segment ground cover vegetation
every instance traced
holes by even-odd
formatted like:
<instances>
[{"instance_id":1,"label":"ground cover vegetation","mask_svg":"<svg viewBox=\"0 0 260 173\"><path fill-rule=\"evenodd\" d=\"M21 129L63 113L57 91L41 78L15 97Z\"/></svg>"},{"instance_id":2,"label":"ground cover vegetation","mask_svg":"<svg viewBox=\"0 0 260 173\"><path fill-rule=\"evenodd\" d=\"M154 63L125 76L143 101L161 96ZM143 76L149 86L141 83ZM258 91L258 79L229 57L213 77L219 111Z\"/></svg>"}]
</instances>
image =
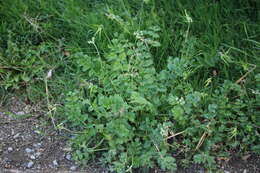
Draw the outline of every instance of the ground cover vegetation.
<instances>
[{"instance_id":1,"label":"ground cover vegetation","mask_svg":"<svg viewBox=\"0 0 260 173\"><path fill-rule=\"evenodd\" d=\"M228 157L235 151L242 154L246 152L260 153L259 139L260 117L260 73L259 68L260 54L260 4L255 0L223 0L219 1L207 0L178 0L172 1L138 0L134 1L126 0L43 0L6 0L0 2L0 94L2 104L11 92L16 92L31 102L44 101L47 114L56 128L68 130L74 136L70 142L74 151L74 158L84 165L92 161L105 165L115 172L133 172L137 169L147 170L158 167L164 170L176 170L176 156L183 155L182 166L186 166L190 163L200 163L209 170L215 170L217 157Z\"/></svg>"}]
</instances>

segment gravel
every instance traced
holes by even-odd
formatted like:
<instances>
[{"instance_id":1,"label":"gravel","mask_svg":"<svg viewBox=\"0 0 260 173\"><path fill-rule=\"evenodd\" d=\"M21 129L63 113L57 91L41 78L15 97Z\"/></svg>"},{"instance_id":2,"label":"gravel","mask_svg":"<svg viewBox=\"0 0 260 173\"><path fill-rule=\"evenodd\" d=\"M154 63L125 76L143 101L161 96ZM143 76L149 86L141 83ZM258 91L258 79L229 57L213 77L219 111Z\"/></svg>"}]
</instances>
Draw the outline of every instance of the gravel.
<instances>
[{"instance_id":1,"label":"gravel","mask_svg":"<svg viewBox=\"0 0 260 173\"><path fill-rule=\"evenodd\" d=\"M25 151L26 153L30 153L34 151L33 150L29 148L26 148Z\"/></svg>"},{"instance_id":2,"label":"gravel","mask_svg":"<svg viewBox=\"0 0 260 173\"><path fill-rule=\"evenodd\" d=\"M41 146L42 144L41 143L37 143L32 145L36 148L42 147Z\"/></svg>"},{"instance_id":3,"label":"gravel","mask_svg":"<svg viewBox=\"0 0 260 173\"><path fill-rule=\"evenodd\" d=\"M28 168L32 168L34 164L34 162L32 161L30 161L28 162L26 167Z\"/></svg>"},{"instance_id":4,"label":"gravel","mask_svg":"<svg viewBox=\"0 0 260 173\"><path fill-rule=\"evenodd\" d=\"M10 152L14 150L13 149L12 147L8 147L8 149L6 149Z\"/></svg>"},{"instance_id":5,"label":"gravel","mask_svg":"<svg viewBox=\"0 0 260 173\"><path fill-rule=\"evenodd\" d=\"M35 160L36 158L33 154L32 156L31 154L30 159Z\"/></svg>"},{"instance_id":6,"label":"gravel","mask_svg":"<svg viewBox=\"0 0 260 173\"><path fill-rule=\"evenodd\" d=\"M37 157L38 157L42 154L40 152L36 152L35 155Z\"/></svg>"},{"instance_id":7,"label":"gravel","mask_svg":"<svg viewBox=\"0 0 260 173\"><path fill-rule=\"evenodd\" d=\"M71 166L70 169L72 171L74 171L78 168L75 166Z\"/></svg>"},{"instance_id":8,"label":"gravel","mask_svg":"<svg viewBox=\"0 0 260 173\"><path fill-rule=\"evenodd\" d=\"M58 164L57 160L53 160L53 164L56 168L58 165Z\"/></svg>"},{"instance_id":9,"label":"gravel","mask_svg":"<svg viewBox=\"0 0 260 173\"><path fill-rule=\"evenodd\" d=\"M66 154L65 158L70 161L72 157L71 154L67 153L69 154Z\"/></svg>"},{"instance_id":10,"label":"gravel","mask_svg":"<svg viewBox=\"0 0 260 173\"><path fill-rule=\"evenodd\" d=\"M0 122L9 122L6 124L0 125L0 172L6 172L1 170L9 169L7 172L16 172L12 170L19 170L19 173L26 172L30 173L35 172L74 172L81 169L80 165L78 165L73 161L71 152L72 150L68 144L67 139L65 140L53 129L52 125L42 127L43 122L45 125L45 120L36 119L29 117L27 122L22 119L16 119L14 120L0 112ZM253 173L259 172L260 168L259 165L260 157L257 155L251 155L251 157L245 157L241 160L235 158L227 164L221 168L221 172L226 173L231 173L235 172L244 173ZM94 168L90 167L82 168L88 170L82 172L100 172L105 173L109 172L105 168L96 168L94 164ZM186 170L180 170L181 173L187 172L193 172L206 173L205 169L196 167ZM8 112L19 112L19 110L11 111ZM40 135L34 133L36 130ZM73 136L70 138L74 138L77 136Z\"/></svg>"},{"instance_id":11,"label":"gravel","mask_svg":"<svg viewBox=\"0 0 260 173\"><path fill-rule=\"evenodd\" d=\"M20 135L18 132L17 134L13 136L14 139L18 138Z\"/></svg>"}]
</instances>

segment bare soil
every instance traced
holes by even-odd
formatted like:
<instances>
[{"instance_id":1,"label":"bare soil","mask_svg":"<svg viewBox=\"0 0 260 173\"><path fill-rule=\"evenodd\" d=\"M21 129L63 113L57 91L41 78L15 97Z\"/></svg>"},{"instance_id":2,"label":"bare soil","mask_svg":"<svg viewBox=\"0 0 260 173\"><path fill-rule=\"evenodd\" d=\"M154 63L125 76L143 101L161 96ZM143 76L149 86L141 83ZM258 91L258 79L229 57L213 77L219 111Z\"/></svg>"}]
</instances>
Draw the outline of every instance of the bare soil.
<instances>
[{"instance_id":1,"label":"bare soil","mask_svg":"<svg viewBox=\"0 0 260 173\"><path fill-rule=\"evenodd\" d=\"M36 104L32 105L13 97L4 107L0 105L0 173L38 173L65 172L104 173L109 171L107 169L94 166L83 167L76 164L72 158L71 150L68 144L69 134L54 129L53 125L43 111L41 111L40 104ZM234 156L228 160L220 160L218 164L219 172L228 173L260 173L260 155L249 153L243 157ZM199 165L194 164L187 168L180 168L175 172L186 173L191 173L195 172L202 173L206 173L207 171ZM159 170L151 170L150 172L164 172Z\"/></svg>"}]
</instances>

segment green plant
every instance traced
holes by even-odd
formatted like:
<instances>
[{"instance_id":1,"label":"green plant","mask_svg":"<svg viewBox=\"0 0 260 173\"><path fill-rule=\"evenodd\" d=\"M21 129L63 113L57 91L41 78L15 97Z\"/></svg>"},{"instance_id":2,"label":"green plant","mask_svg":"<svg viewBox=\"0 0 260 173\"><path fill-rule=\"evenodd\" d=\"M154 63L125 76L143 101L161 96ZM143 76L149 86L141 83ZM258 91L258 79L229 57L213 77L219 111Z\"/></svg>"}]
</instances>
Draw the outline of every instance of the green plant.
<instances>
[{"instance_id":1,"label":"green plant","mask_svg":"<svg viewBox=\"0 0 260 173\"><path fill-rule=\"evenodd\" d=\"M251 129L256 122L256 114L247 114L254 107L249 107L251 100L247 98L246 91L237 84L227 80L211 94L205 91L196 91L189 82L196 68L194 61L182 58L168 58L167 68L158 72L155 69L151 49L160 45L157 41L159 28L153 26L148 30L135 32L136 42L130 42L121 35L113 39L108 52L104 54L104 58L100 57L92 57L79 52L72 56L81 68L80 74L84 74L81 78L80 88L73 92L68 94L65 104L65 115L73 128L80 129L83 133L79 134L76 140L72 140L72 145L77 151L75 157L80 160L88 160L99 156L103 163L112 164L111 169L118 172L130 171L134 168L143 167L153 167L158 164L163 169L176 170L175 159L169 154L180 149L167 142L172 138L179 147L185 148L185 152L204 151L208 152L217 151L215 156L229 148L236 148L240 145L240 141L251 141L240 148L251 146L254 147L258 140L257 132ZM197 153L194 158L196 162L205 164L209 168L213 168L215 162L212 156ZM182 138L174 137L182 133ZM229 141L224 145L222 141Z\"/></svg>"},{"instance_id":2,"label":"green plant","mask_svg":"<svg viewBox=\"0 0 260 173\"><path fill-rule=\"evenodd\" d=\"M169 156L165 139L160 133L164 121L157 121L156 117L159 111L161 92L165 91L165 87L157 81L157 74L153 66L152 56L149 50L151 46L160 46L156 40L158 37L157 33L160 29L153 26L150 30L137 32L135 34L138 41L134 44L122 38L114 39L109 47L110 51L104 55L104 60L99 57L95 58L79 53L72 56L85 74L85 78L82 79L81 89L68 95L65 104L65 114L74 127L80 124L83 129L84 134L77 136L80 138L91 139L90 141L84 140L88 143L83 145L81 140L77 140L72 145L82 151L78 153L86 153L76 158L87 159L103 150L107 151L102 154L102 159L103 163L113 163L112 169L120 173L133 168L144 167L153 167L156 162L164 169L176 169L174 158ZM80 98L81 104L78 103Z\"/></svg>"},{"instance_id":3,"label":"green plant","mask_svg":"<svg viewBox=\"0 0 260 173\"><path fill-rule=\"evenodd\" d=\"M231 150L259 152L259 80L259 26L257 8L248 1L198 1L182 0L170 1L140 0L133 1L125 0L68 0L22 1L16 0L0 2L0 94L3 99L13 91L26 91L25 95L33 101L46 100L47 113L56 127L64 128L77 135L71 141L75 154L75 159L84 163L88 161L98 160L117 172L134 172L136 168L150 169L158 166L166 170L176 170L175 152L185 155L184 163L197 162L212 171L215 167L214 157L228 156ZM52 71L51 79L47 76Z\"/></svg>"}]
</instances>

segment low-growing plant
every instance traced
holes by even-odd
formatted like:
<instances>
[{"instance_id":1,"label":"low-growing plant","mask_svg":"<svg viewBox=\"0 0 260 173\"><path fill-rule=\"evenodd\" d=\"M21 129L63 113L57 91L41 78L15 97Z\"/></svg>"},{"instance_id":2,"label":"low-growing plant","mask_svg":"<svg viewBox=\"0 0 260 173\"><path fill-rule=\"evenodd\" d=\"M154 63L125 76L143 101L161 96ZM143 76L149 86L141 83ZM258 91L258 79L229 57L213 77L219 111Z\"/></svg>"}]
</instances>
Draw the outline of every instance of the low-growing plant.
<instances>
[{"instance_id":1,"label":"low-growing plant","mask_svg":"<svg viewBox=\"0 0 260 173\"><path fill-rule=\"evenodd\" d=\"M49 71L62 73L62 72L66 71L66 56L63 49L62 41L61 39L59 44L50 42L45 42L35 45L31 43L27 43L21 44L24 40L20 42L17 39L18 35L10 31L8 35L8 39L6 41L6 49L0 48L0 87L7 91L17 91L19 90L25 92L27 97L32 100L42 99L46 97L46 91L45 80ZM57 92L58 85L62 85L62 82L52 81L52 80L48 83L52 86L55 82L55 87L50 87L50 90L56 90L52 95L58 95L61 93Z\"/></svg>"},{"instance_id":2,"label":"low-growing plant","mask_svg":"<svg viewBox=\"0 0 260 173\"><path fill-rule=\"evenodd\" d=\"M254 99L247 98L247 91L237 84L227 80L212 93L204 89L197 92L189 81L196 69L196 62L188 58L169 57L166 68L158 72L155 68L151 48L160 46L158 32L161 30L157 27L151 27L147 30L135 32L136 42L131 42L122 35L115 36L109 47L109 51L102 56L93 57L83 53L76 53L71 56L80 68L81 80L78 89L67 94L64 113L67 121L73 129L81 131L71 143L75 151L75 159L87 161L94 159L98 159L104 164L110 165L111 170L118 172L125 172L142 167L152 168L158 166L165 170L176 170L176 163L173 154L178 151L185 153L197 153L194 157L194 162L203 164L210 169L214 168L214 158L229 149L255 147L259 140L257 131L253 130L253 126L257 124L257 112Z\"/></svg>"},{"instance_id":3,"label":"low-growing plant","mask_svg":"<svg viewBox=\"0 0 260 173\"><path fill-rule=\"evenodd\" d=\"M13 90L26 91L26 97L35 102L46 100L47 114L51 119L54 126L60 128L64 127L76 136L70 141L74 150L74 158L83 164L92 161L98 161L109 166L114 172L134 172L141 167L150 172L150 168L159 167L165 170L176 170L175 155L184 155L182 162L186 167L188 163L202 164L209 170L214 171L217 157L229 157L234 150L241 154L245 151L260 152L259 137L259 107L260 103L259 90L259 41L259 15L254 1L203 1L180 0L170 1L142 0L131 1L127 0L64 0L24 1L0 1L0 99L1 105Z\"/></svg>"}]
</instances>

